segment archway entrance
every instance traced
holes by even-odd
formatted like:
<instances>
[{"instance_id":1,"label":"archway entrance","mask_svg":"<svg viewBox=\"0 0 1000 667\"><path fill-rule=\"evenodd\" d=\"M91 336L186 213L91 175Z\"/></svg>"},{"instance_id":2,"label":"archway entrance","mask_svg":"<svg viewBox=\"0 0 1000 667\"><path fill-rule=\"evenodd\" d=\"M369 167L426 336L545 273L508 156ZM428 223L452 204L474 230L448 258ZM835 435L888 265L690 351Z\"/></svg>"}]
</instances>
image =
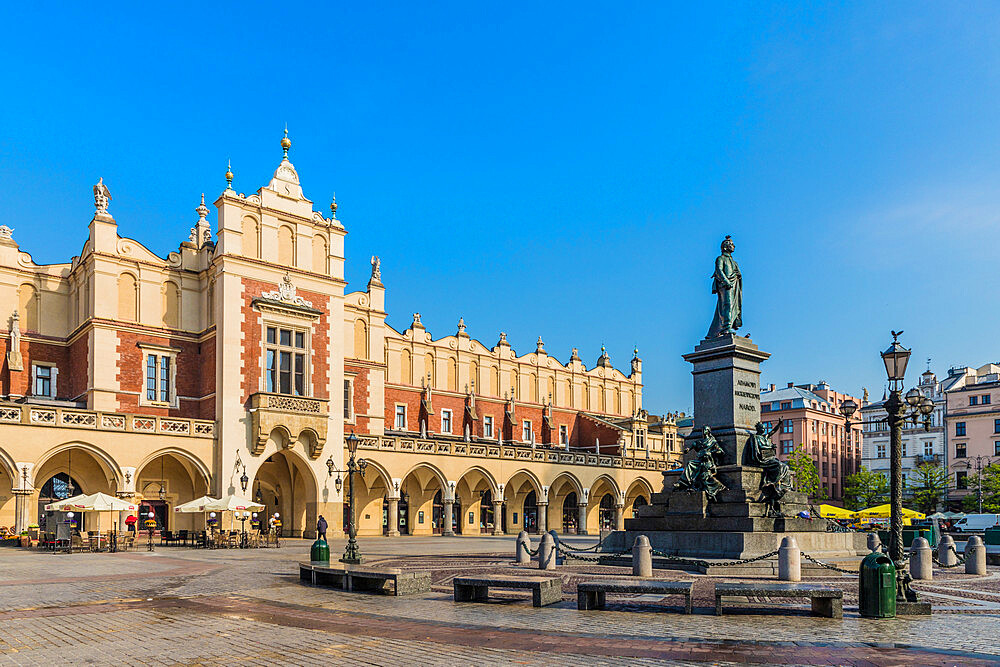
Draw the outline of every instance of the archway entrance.
<instances>
[{"instance_id":1,"label":"archway entrance","mask_svg":"<svg viewBox=\"0 0 1000 667\"><path fill-rule=\"evenodd\" d=\"M180 530L201 530L204 526L204 515L191 513L178 514L171 511L174 506L208 494L208 482L203 471L190 459L185 455L171 452L166 452L149 460L136 471L136 501L140 506L140 513L144 515L153 509L159 529Z\"/></svg>"},{"instance_id":2,"label":"archway entrance","mask_svg":"<svg viewBox=\"0 0 1000 667\"><path fill-rule=\"evenodd\" d=\"M38 502L39 532L55 532L55 525L48 525L50 519L54 516L55 512L45 512L44 505L84 493L77 481L73 479L66 473L58 473L47 480L42 486L39 492ZM81 532L86 530L86 513L77 513L78 518L77 525Z\"/></svg>"},{"instance_id":3,"label":"archway entrance","mask_svg":"<svg viewBox=\"0 0 1000 667\"><path fill-rule=\"evenodd\" d=\"M605 494L601 499L599 506L599 524L600 530L605 531L614 530L615 524L615 514L614 499L611 494Z\"/></svg>"},{"instance_id":4,"label":"archway entrance","mask_svg":"<svg viewBox=\"0 0 1000 667\"><path fill-rule=\"evenodd\" d=\"M538 533L538 509L536 492L533 490L528 493L525 499L523 507L524 521L523 525L525 530L530 533Z\"/></svg>"},{"instance_id":5,"label":"archway entrance","mask_svg":"<svg viewBox=\"0 0 1000 667\"><path fill-rule=\"evenodd\" d=\"M36 496L38 524L41 530L56 532L55 524L50 525L56 513L46 512L43 506L52 500L42 501L43 494L53 499L60 499L86 493L91 494L99 492L114 496L118 488L117 465L101 452L82 445L71 445L51 456L35 469L34 478L38 491ZM97 516L88 517L86 512L76 512L74 518L80 531L97 529ZM102 528L112 528L106 521ZM63 498L54 497L63 494Z\"/></svg>"},{"instance_id":6,"label":"archway entrance","mask_svg":"<svg viewBox=\"0 0 1000 667\"><path fill-rule=\"evenodd\" d=\"M648 503L645 497L641 495L638 495L633 502L632 516L634 518L639 516L639 509L644 506L648 504Z\"/></svg>"},{"instance_id":7,"label":"archway entrance","mask_svg":"<svg viewBox=\"0 0 1000 667\"><path fill-rule=\"evenodd\" d=\"M577 523L578 519L578 505L577 496L575 492L568 493L563 502L562 513L562 528L564 533L569 534L576 534L578 527Z\"/></svg>"},{"instance_id":8,"label":"archway entrance","mask_svg":"<svg viewBox=\"0 0 1000 667\"><path fill-rule=\"evenodd\" d=\"M442 496L442 491L438 490L433 498L432 517L432 529L434 534L441 534L443 530L444 506Z\"/></svg>"},{"instance_id":9,"label":"archway entrance","mask_svg":"<svg viewBox=\"0 0 1000 667\"><path fill-rule=\"evenodd\" d=\"M281 535L288 537L311 537L315 535L317 492L317 484L309 467L291 450L279 450L267 458L257 471L253 485L255 498L258 502L265 505L264 516L269 518L278 512L281 523Z\"/></svg>"}]
</instances>

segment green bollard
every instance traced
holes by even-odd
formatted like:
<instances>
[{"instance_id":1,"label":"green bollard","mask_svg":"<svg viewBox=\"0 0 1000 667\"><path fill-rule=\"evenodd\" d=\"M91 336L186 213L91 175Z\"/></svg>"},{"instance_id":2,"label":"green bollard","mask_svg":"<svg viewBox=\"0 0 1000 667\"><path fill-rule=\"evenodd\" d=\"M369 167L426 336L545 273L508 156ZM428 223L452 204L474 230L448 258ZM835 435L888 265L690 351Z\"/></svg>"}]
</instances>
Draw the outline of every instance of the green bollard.
<instances>
[{"instance_id":1,"label":"green bollard","mask_svg":"<svg viewBox=\"0 0 1000 667\"><path fill-rule=\"evenodd\" d=\"M330 553L328 544L324 539L320 538L313 543L310 553L310 560L313 562L324 562L329 563L330 557Z\"/></svg>"}]
</instances>

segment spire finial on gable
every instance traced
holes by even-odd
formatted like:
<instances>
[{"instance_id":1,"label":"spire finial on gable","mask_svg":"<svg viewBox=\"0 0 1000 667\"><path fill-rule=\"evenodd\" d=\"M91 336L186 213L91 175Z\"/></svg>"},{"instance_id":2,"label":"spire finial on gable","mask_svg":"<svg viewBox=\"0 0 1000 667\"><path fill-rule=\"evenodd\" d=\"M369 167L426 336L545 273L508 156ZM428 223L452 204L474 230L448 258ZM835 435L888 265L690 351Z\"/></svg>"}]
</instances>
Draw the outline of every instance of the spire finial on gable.
<instances>
[{"instance_id":1,"label":"spire finial on gable","mask_svg":"<svg viewBox=\"0 0 1000 667\"><path fill-rule=\"evenodd\" d=\"M284 159L288 159L288 152L290 148L291 144L288 134L287 123L286 123L284 131L284 135L281 141L281 146L283 150L283 154Z\"/></svg>"},{"instance_id":2,"label":"spire finial on gable","mask_svg":"<svg viewBox=\"0 0 1000 667\"><path fill-rule=\"evenodd\" d=\"M227 183L227 190L232 190L232 183L234 176L231 170L231 160L227 160L227 171L225 176Z\"/></svg>"}]
</instances>

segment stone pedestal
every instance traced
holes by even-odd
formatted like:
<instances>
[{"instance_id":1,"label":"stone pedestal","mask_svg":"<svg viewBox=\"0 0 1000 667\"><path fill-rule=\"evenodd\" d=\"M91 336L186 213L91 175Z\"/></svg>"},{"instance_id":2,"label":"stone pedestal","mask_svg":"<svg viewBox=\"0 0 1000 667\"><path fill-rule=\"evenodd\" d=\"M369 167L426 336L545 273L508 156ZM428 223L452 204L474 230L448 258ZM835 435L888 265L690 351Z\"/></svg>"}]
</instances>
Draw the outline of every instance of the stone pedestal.
<instances>
[{"instance_id":1,"label":"stone pedestal","mask_svg":"<svg viewBox=\"0 0 1000 667\"><path fill-rule=\"evenodd\" d=\"M398 506L399 498L387 498L387 536L399 536L398 523Z\"/></svg>"},{"instance_id":2,"label":"stone pedestal","mask_svg":"<svg viewBox=\"0 0 1000 667\"><path fill-rule=\"evenodd\" d=\"M740 559L777 551L784 537L794 537L801 550L815 557L852 557L866 554L864 535L852 533L827 533L825 520L800 518L798 514L809 507L805 494L789 491L781 501L781 517L768 516L765 504L760 501L761 468L750 464L746 456L747 443L760 419L760 363L770 357L746 337L727 335L702 342L685 359L693 364L694 404L694 429L686 439L687 445L702 437L704 427L708 426L724 451L715 477L727 487L712 502L704 493L675 490L680 471L663 472L664 483L661 492L652 494L651 503L641 508L637 517L625 519L623 533L610 540L608 548L627 548L640 533L647 535L653 548L671 555L708 559ZM685 465L694 454L689 453L685 455Z\"/></svg>"},{"instance_id":3,"label":"stone pedestal","mask_svg":"<svg viewBox=\"0 0 1000 667\"><path fill-rule=\"evenodd\" d=\"M702 429L707 425L726 453L725 458L718 464L739 465L744 463L744 451L747 438L751 435L760 416L760 363L769 358L770 354L762 351L748 338L730 334L701 342L692 353L684 355L684 359L693 364L694 406L693 432L686 437L686 444L701 437Z\"/></svg>"}]
</instances>

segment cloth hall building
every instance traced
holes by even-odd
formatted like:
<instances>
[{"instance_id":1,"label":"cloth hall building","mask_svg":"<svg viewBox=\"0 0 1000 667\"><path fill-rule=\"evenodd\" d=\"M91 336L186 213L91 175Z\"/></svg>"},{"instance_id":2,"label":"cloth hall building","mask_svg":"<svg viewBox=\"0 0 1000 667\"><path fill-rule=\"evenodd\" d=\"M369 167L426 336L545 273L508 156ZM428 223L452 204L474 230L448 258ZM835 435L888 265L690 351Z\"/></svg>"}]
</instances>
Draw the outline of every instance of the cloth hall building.
<instances>
[{"instance_id":1,"label":"cloth hall building","mask_svg":"<svg viewBox=\"0 0 1000 667\"><path fill-rule=\"evenodd\" d=\"M227 171L227 186L214 203L218 215L214 232L203 197L188 239L163 259L137 240L120 237L104 181L94 186L95 211L79 255L62 264L39 265L18 245L9 226L0 227L0 524L21 530L45 520L44 504L71 494L101 492L135 500L167 529L201 529L202 516L172 513L175 505L206 495L235 494L257 499L282 517L284 535L312 537L319 513L335 528L342 527L346 483L338 489L333 470L345 468L345 436L353 431L360 438L359 453L369 464L355 485L360 535L543 531L589 532L617 527L662 484L661 474L682 458L674 416L654 417L642 409L642 363L636 353L626 374L613 367L606 352L590 368L574 350L565 364L547 352L541 338L532 352L516 354L502 334L492 347L472 338L460 320L455 334L435 339L416 315L402 333L386 324L386 294L377 257L365 291L345 292L345 230L332 203L329 217L314 210L288 157L288 136L281 141L284 154L270 182L249 196L237 192Z\"/></svg>"}]
</instances>

